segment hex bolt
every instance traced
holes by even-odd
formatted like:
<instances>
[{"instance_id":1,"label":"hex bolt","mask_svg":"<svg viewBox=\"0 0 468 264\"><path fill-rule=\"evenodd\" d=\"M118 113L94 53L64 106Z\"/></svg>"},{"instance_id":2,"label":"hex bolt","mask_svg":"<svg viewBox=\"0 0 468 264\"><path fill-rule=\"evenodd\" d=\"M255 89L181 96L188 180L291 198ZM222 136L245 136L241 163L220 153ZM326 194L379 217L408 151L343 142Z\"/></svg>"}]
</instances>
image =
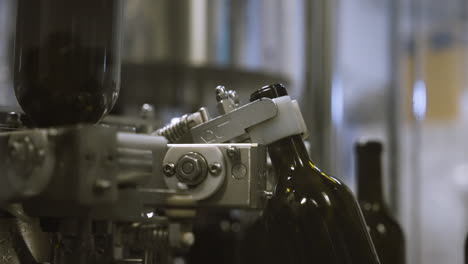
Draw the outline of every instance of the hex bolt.
<instances>
[{"instance_id":1,"label":"hex bolt","mask_svg":"<svg viewBox=\"0 0 468 264\"><path fill-rule=\"evenodd\" d=\"M176 170L177 174L176 175L180 182L184 183L191 186L200 184L204 180L207 175L208 171L208 166L204 157L198 153L191 152L184 155L179 159L177 163Z\"/></svg>"},{"instance_id":2,"label":"hex bolt","mask_svg":"<svg viewBox=\"0 0 468 264\"><path fill-rule=\"evenodd\" d=\"M186 162L180 166L182 166L182 168L181 168L184 174L189 174L193 173L194 169L195 171L195 167L194 163L190 162Z\"/></svg>"},{"instance_id":3,"label":"hex bolt","mask_svg":"<svg viewBox=\"0 0 468 264\"><path fill-rule=\"evenodd\" d=\"M209 170L210 174L212 174L214 176L218 176L220 173L222 169L222 167L220 163L214 163L209 166Z\"/></svg>"},{"instance_id":4,"label":"hex bolt","mask_svg":"<svg viewBox=\"0 0 468 264\"><path fill-rule=\"evenodd\" d=\"M191 182L195 180L200 176L201 172L201 166L200 162L202 162L196 157L191 156L187 155L184 155L180 160L179 158L177 171L180 178L182 182Z\"/></svg>"},{"instance_id":5,"label":"hex bolt","mask_svg":"<svg viewBox=\"0 0 468 264\"><path fill-rule=\"evenodd\" d=\"M176 172L175 167L176 167L174 163L168 163L163 166L163 173L168 177L175 175Z\"/></svg>"}]
</instances>

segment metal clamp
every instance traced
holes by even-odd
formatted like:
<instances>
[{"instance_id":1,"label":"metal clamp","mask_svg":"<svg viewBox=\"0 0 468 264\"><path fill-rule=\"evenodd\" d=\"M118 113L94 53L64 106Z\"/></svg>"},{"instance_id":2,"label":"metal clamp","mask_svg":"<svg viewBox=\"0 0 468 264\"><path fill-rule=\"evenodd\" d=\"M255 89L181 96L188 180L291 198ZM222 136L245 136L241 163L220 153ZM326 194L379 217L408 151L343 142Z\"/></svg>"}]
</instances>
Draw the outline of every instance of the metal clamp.
<instances>
[{"instance_id":1,"label":"metal clamp","mask_svg":"<svg viewBox=\"0 0 468 264\"><path fill-rule=\"evenodd\" d=\"M307 129L302 114L296 101L287 96L283 96L273 99L263 98L248 104L231 110L220 116L197 126L191 129L193 141L197 143L223 143L231 141L237 142L241 142L247 138L250 138L252 142L263 144L269 144L275 141L288 136L300 134L306 139L308 135Z\"/></svg>"},{"instance_id":2,"label":"metal clamp","mask_svg":"<svg viewBox=\"0 0 468 264\"><path fill-rule=\"evenodd\" d=\"M224 143L244 135L247 129L266 120L273 118L277 115L278 109L273 100L265 98L245 105L235 109L223 115L217 117L207 122L201 124L191 129L192 138L195 143Z\"/></svg>"}]
</instances>

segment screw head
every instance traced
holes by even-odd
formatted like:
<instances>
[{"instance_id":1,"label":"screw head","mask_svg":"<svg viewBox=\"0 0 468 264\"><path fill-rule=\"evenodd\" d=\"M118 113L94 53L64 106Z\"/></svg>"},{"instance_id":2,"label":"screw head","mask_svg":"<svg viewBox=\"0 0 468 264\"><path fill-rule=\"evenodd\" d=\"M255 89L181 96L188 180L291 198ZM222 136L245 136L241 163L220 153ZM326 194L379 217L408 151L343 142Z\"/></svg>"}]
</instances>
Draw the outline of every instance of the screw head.
<instances>
[{"instance_id":1,"label":"screw head","mask_svg":"<svg viewBox=\"0 0 468 264\"><path fill-rule=\"evenodd\" d=\"M234 159L238 156L239 153L239 149L237 147L233 146L229 146L226 151L229 158Z\"/></svg>"},{"instance_id":2,"label":"screw head","mask_svg":"<svg viewBox=\"0 0 468 264\"><path fill-rule=\"evenodd\" d=\"M155 115L155 110L153 105L149 104L143 104L140 110L140 117L143 119L153 119Z\"/></svg>"},{"instance_id":3,"label":"screw head","mask_svg":"<svg viewBox=\"0 0 468 264\"><path fill-rule=\"evenodd\" d=\"M215 90L216 92L216 100L219 102L228 98L228 94L226 88L224 86L220 85L218 86L217 86Z\"/></svg>"},{"instance_id":4,"label":"screw head","mask_svg":"<svg viewBox=\"0 0 468 264\"><path fill-rule=\"evenodd\" d=\"M228 93L230 98L231 98L235 105L237 105L241 102L240 101L239 97L236 91L234 90L229 90Z\"/></svg>"},{"instance_id":5,"label":"screw head","mask_svg":"<svg viewBox=\"0 0 468 264\"><path fill-rule=\"evenodd\" d=\"M220 173L222 169L222 167L220 163L214 163L210 165L209 170L210 174L215 175L213 176L218 176Z\"/></svg>"},{"instance_id":6,"label":"screw head","mask_svg":"<svg viewBox=\"0 0 468 264\"><path fill-rule=\"evenodd\" d=\"M169 177L175 175L176 172L175 167L176 167L174 163L168 163L163 166L163 173L167 176Z\"/></svg>"}]
</instances>

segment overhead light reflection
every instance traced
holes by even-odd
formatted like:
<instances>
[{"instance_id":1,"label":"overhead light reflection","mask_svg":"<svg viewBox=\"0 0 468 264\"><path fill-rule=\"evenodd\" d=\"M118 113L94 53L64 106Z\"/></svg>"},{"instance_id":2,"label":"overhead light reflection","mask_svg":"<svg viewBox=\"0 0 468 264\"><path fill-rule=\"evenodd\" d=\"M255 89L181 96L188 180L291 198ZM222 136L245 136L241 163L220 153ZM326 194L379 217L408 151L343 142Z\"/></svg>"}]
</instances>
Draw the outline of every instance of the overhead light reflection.
<instances>
[{"instance_id":1,"label":"overhead light reflection","mask_svg":"<svg viewBox=\"0 0 468 264\"><path fill-rule=\"evenodd\" d=\"M341 79L335 74L332 79L331 98L331 115L333 124L337 125L342 123L343 121L344 105L344 100L343 87Z\"/></svg>"},{"instance_id":2,"label":"overhead light reflection","mask_svg":"<svg viewBox=\"0 0 468 264\"><path fill-rule=\"evenodd\" d=\"M413 90L412 101L412 109L415 119L419 121L424 120L427 108L427 94L426 85L424 81L422 80L417 80L414 84Z\"/></svg>"},{"instance_id":3,"label":"overhead light reflection","mask_svg":"<svg viewBox=\"0 0 468 264\"><path fill-rule=\"evenodd\" d=\"M322 194L325 200L328 205L331 205L331 202L329 196L324 192L322 192Z\"/></svg>"}]
</instances>

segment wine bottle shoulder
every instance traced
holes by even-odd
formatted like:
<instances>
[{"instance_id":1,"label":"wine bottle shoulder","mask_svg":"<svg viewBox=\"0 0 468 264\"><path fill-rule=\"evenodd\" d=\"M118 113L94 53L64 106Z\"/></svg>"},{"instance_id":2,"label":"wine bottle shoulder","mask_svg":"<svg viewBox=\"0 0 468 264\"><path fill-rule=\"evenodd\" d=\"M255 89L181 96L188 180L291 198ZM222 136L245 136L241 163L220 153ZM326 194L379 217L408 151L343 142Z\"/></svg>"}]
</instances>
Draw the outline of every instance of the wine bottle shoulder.
<instances>
[{"instance_id":1,"label":"wine bottle shoulder","mask_svg":"<svg viewBox=\"0 0 468 264\"><path fill-rule=\"evenodd\" d=\"M263 215L263 229L268 238L269 248L284 248L294 247L294 254L285 252L276 256L284 262L275 261L271 263L304 263L299 260L309 259L318 259L320 263L357 263L376 264L378 261L367 233L359 207L356 200L350 190L343 183L313 167L293 167L284 176L287 180L281 185L277 186L276 193L268 203Z\"/></svg>"},{"instance_id":2,"label":"wine bottle shoulder","mask_svg":"<svg viewBox=\"0 0 468 264\"><path fill-rule=\"evenodd\" d=\"M283 185L277 186L276 193L268 205L269 209L265 210L266 213L271 212L275 212L272 218L281 218L281 215L291 220L293 219L297 220L302 219L305 221L312 219L316 219L316 221L331 221L331 219L345 219L354 226L359 229L363 226L362 215L357 201L349 188L339 180L320 171L315 166L293 167L288 172L287 179Z\"/></svg>"},{"instance_id":3,"label":"wine bottle shoulder","mask_svg":"<svg viewBox=\"0 0 468 264\"><path fill-rule=\"evenodd\" d=\"M403 231L398 222L394 219L388 214L384 213L373 213L369 214L365 211L363 211L364 217L365 217L367 226L371 229L370 232L374 237L374 235L381 236L403 236Z\"/></svg>"},{"instance_id":4,"label":"wine bottle shoulder","mask_svg":"<svg viewBox=\"0 0 468 264\"><path fill-rule=\"evenodd\" d=\"M286 195L290 197L293 196L300 202L304 202L303 198L308 199L315 199L322 200L326 203L331 203L331 196L341 197L343 199L349 199L356 200L348 187L339 180L321 171L314 166L307 166L290 168L287 174L285 184L277 188L278 195Z\"/></svg>"},{"instance_id":5,"label":"wine bottle shoulder","mask_svg":"<svg viewBox=\"0 0 468 264\"><path fill-rule=\"evenodd\" d=\"M404 235L400 227L393 219L389 218L380 219L378 222L376 218L370 219L366 218L367 226L369 233L372 238L374 244L377 251L382 264L405 264L405 240Z\"/></svg>"}]
</instances>

